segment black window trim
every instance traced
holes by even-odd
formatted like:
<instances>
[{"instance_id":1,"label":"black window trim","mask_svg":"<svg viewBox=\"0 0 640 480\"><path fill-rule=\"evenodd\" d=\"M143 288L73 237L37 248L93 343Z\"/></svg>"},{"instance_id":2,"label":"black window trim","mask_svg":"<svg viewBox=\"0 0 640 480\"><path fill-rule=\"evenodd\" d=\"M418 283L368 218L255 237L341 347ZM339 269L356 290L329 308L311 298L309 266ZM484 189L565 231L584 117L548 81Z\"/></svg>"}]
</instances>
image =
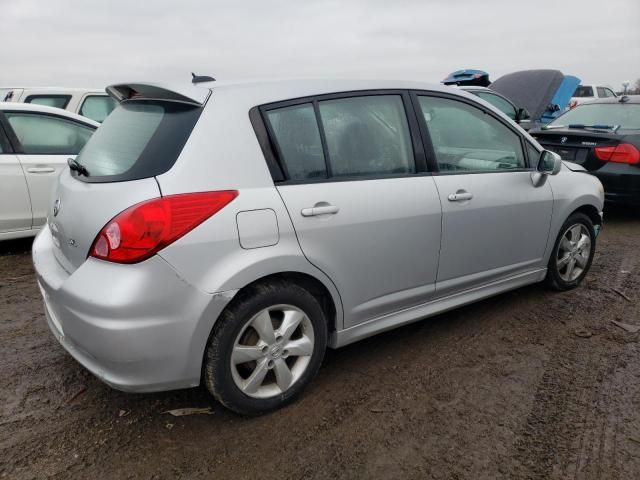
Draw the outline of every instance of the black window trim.
<instances>
[{"instance_id":1,"label":"black window trim","mask_svg":"<svg viewBox=\"0 0 640 480\"><path fill-rule=\"evenodd\" d=\"M13 154L18 153L16 150L16 146L18 142L15 134L8 123L4 115L4 111L0 111L0 142L4 142L3 145L3 155L8 153Z\"/></svg>"},{"instance_id":2,"label":"black window trim","mask_svg":"<svg viewBox=\"0 0 640 480\"><path fill-rule=\"evenodd\" d=\"M7 114L14 114L51 117L57 119L62 120L92 129L94 131L98 128L88 123L72 118L47 112L34 111L28 110L5 110L0 113L0 124L4 129L10 142L12 145L14 153L19 154L26 154L17 136L6 115ZM42 152L34 155L76 155L74 154L63 154L56 152L52 153Z\"/></svg>"},{"instance_id":3,"label":"black window trim","mask_svg":"<svg viewBox=\"0 0 640 480\"><path fill-rule=\"evenodd\" d=\"M410 92L413 108L418 118L418 123L420 127L420 131L427 155L427 161L433 175L463 175L476 174L499 173L529 172L535 169L529 164L523 136L518 130L516 125L510 123L482 105L468 98L457 95L439 91L419 90L411 90ZM525 163L525 168L497 170L475 171L441 172L440 173L436 157L435 152L427 126L422 115L418 115L421 111L418 98L420 96L443 98L464 103L477 109L501 123L514 133L519 139L523 156Z\"/></svg>"},{"instance_id":4,"label":"black window trim","mask_svg":"<svg viewBox=\"0 0 640 480\"><path fill-rule=\"evenodd\" d=\"M2 125L0 123L0 155L5 154L11 154L13 153L13 149L6 134Z\"/></svg>"},{"instance_id":5,"label":"black window trim","mask_svg":"<svg viewBox=\"0 0 640 480\"><path fill-rule=\"evenodd\" d=\"M290 185L335 182L376 180L377 179L408 178L433 174L428 170L424 147L420 134L418 120L412 105L409 91L405 89L372 89L368 90L347 91L301 97L260 105L252 108L249 112L250 119L274 182L280 185ZM413 153L415 172L409 173L382 175L360 175L335 177L331 176L329 156L324 129L319 116L319 102L323 101L357 97L378 96L388 96L391 95L400 96L402 100L410 136ZM274 134L266 117L267 111L303 104L309 104L313 106L321 139L327 172L327 178L289 180L285 165Z\"/></svg>"},{"instance_id":6,"label":"black window trim","mask_svg":"<svg viewBox=\"0 0 640 480\"><path fill-rule=\"evenodd\" d=\"M66 109L66 108L71 100L72 95L68 94L32 94L25 97L24 103L31 104L33 99L44 98L56 98L54 99L62 98L66 100L61 107L53 107L56 108ZM38 105L40 104L35 104Z\"/></svg>"}]
</instances>

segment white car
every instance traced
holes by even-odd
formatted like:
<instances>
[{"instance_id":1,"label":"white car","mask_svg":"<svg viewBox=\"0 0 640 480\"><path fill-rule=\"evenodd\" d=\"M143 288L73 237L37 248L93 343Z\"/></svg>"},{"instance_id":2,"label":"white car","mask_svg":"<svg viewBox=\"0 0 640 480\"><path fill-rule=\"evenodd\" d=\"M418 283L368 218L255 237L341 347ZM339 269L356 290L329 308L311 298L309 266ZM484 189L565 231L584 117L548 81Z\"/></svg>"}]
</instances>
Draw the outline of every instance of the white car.
<instances>
[{"instance_id":1,"label":"white car","mask_svg":"<svg viewBox=\"0 0 640 480\"><path fill-rule=\"evenodd\" d=\"M603 86L593 85L579 85L573 95L570 101L567 109L571 109L582 103L603 98L618 97L611 88Z\"/></svg>"},{"instance_id":2,"label":"white car","mask_svg":"<svg viewBox=\"0 0 640 480\"><path fill-rule=\"evenodd\" d=\"M115 100L108 96L104 90L80 88L37 87L19 88L11 88L1 87L0 92L0 102L15 102L30 103L59 108L87 117L101 123L116 106Z\"/></svg>"},{"instance_id":3,"label":"white car","mask_svg":"<svg viewBox=\"0 0 640 480\"><path fill-rule=\"evenodd\" d=\"M69 158L74 158L100 124L85 117L56 108L19 103L0 103L0 240L32 236L36 234L45 222L52 189L59 174L67 164Z\"/></svg>"}]
</instances>

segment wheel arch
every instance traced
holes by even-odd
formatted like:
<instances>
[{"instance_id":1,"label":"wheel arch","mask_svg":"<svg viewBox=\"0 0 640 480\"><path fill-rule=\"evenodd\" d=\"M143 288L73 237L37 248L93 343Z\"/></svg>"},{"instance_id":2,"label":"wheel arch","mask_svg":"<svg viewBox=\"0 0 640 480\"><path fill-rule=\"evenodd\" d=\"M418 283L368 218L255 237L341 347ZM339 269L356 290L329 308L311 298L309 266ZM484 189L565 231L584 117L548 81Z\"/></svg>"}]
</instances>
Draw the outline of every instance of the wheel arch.
<instances>
[{"instance_id":1,"label":"wheel arch","mask_svg":"<svg viewBox=\"0 0 640 480\"><path fill-rule=\"evenodd\" d=\"M289 282L300 286L313 295L319 302L326 316L328 327L328 331L330 335L338 329L338 309L341 308L341 304L337 304L331 292L324 283L312 275L308 273L297 271L283 271L265 275L249 283L240 289L229 303L226 308L230 307L238 297L239 294L262 284L274 281L280 281Z\"/></svg>"},{"instance_id":2,"label":"wheel arch","mask_svg":"<svg viewBox=\"0 0 640 480\"><path fill-rule=\"evenodd\" d=\"M589 217L594 225L602 226L602 218L599 211L594 205L590 204L585 204L580 206L572 211L567 217L568 219L572 215L576 213L582 213Z\"/></svg>"},{"instance_id":3,"label":"wheel arch","mask_svg":"<svg viewBox=\"0 0 640 480\"><path fill-rule=\"evenodd\" d=\"M334 344L335 332L342 327L342 303L334 286L333 291L322 281L310 273L293 270L288 270L279 272L267 274L253 280L239 289L235 290L224 306L211 324L205 342L199 342L198 355L199 360L198 365L200 372L200 384L204 378L205 358L209 340L221 315L240 298L239 294L266 282L275 281L285 281L294 283L303 287L318 299L323 310L327 316L328 330L328 346L330 347Z\"/></svg>"}]
</instances>

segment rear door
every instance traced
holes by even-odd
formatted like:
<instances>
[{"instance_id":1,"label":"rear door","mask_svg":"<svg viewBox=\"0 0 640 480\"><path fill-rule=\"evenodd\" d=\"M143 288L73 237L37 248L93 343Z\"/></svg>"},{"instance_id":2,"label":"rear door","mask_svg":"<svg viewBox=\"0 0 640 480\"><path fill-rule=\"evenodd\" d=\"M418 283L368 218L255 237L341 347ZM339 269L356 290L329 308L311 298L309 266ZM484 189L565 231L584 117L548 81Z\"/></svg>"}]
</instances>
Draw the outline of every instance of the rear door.
<instances>
[{"instance_id":1,"label":"rear door","mask_svg":"<svg viewBox=\"0 0 640 480\"><path fill-rule=\"evenodd\" d=\"M31 205L25 175L18 159L15 154L0 121L0 234L17 231L30 229L32 221ZM3 115L0 111L0 120Z\"/></svg>"},{"instance_id":2,"label":"rear door","mask_svg":"<svg viewBox=\"0 0 640 480\"><path fill-rule=\"evenodd\" d=\"M345 310L345 328L429 300L434 292L440 244L441 216L440 202L432 176L425 174L424 155L415 118L411 112L408 93L397 91L377 91L354 94L325 96L263 107L263 115L277 150L285 180L277 185L294 225L302 249L307 259L330 277L339 290Z\"/></svg>"},{"instance_id":3,"label":"rear door","mask_svg":"<svg viewBox=\"0 0 640 480\"><path fill-rule=\"evenodd\" d=\"M536 157L538 153L533 146L529 147L531 154L527 155L523 140L515 128L474 102L445 95L416 93L414 99L426 137L429 141L438 174L434 175L443 210L442 227L442 241L437 282L437 295L443 296L544 268L543 256L545 251L550 225L553 203L553 196L548 182L536 187L531 179L533 158L527 162L527 156Z\"/></svg>"},{"instance_id":4,"label":"rear door","mask_svg":"<svg viewBox=\"0 0 640 480\"><path fill-rule=\"evenodd\" d=\"M33 217L32 228L39 228L45 223L47 212L51 199L54 184L61 171L65 168L68 158L74 158L89 139L96 127L60 116L29 111L5 111L6 126L17 142L16 146L17 156L26 177L31 203Z\"/></svg>"}]
</instances>

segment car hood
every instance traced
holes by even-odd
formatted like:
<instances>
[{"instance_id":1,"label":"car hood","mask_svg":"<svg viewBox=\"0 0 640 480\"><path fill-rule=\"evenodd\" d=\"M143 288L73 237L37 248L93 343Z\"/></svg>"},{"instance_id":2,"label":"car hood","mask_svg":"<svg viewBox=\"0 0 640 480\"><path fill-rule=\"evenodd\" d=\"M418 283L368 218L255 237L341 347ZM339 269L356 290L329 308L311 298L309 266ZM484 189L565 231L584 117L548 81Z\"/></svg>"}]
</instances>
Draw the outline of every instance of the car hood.
<instances>
[{"instance_id":1,"label":"car hood","mask_svg":"<svg viewBox=\"0 0 640 480\"><path fill-rule=\"evenodd\" d=\"M519 107L525 108L530 113L532 121L549 121L563 111L580 81L576 76L566 76L559 70L542 69L540 70L530 70L514 72L503 76L492 83L489 88L503 95L508 98Z\"/></svg>"}]
</instances>

